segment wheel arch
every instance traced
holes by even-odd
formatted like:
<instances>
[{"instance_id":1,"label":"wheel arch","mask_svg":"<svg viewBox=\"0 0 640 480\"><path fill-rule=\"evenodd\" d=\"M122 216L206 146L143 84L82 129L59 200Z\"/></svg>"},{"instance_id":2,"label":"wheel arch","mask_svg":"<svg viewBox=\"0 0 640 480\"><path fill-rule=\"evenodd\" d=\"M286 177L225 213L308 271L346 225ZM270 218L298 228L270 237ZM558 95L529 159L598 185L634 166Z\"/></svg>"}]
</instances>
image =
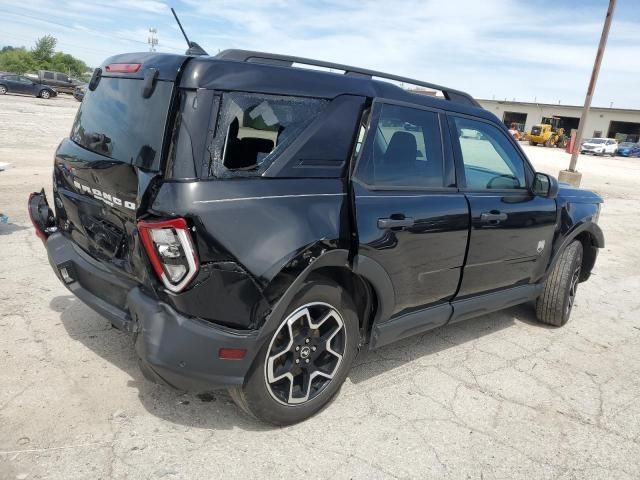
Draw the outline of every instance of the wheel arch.
<instances>
[{"instance_id":1,"label":"wheel arch","mask_svg":"<svg viewBox=\"0 0 640 480\"><path fill-rule=\"evenodd\" d=\"M273 304L273 307L260 329L260 338L266 339L275 331L291 302L306 282L315 278L323 278L335 282L348 292L358 312L363 343L367 342L373 325L390 317L395 303L395 296L391 281L387 273L375 260L363 255L356 255L351 262L349 252L345 249L335 249L324 252L308 264L296 277Z\"/></svg>"},{"instance_id":2,"label":"wheel arch","mask_svg":"<svg viewBox=\"0 0 640 480\"><path fill-rule=\"evenodd\" d=\"M563 237L554 250L553 256L546 273L545 278L553 269L564 251L575 239L582 243L583 248L582 271L580 277L581 282L586 281L590 276L597 257L598 249L603 248L605 244L603 232L599 226L591 220L579 223Z\"/></svg>"}]
</instances>

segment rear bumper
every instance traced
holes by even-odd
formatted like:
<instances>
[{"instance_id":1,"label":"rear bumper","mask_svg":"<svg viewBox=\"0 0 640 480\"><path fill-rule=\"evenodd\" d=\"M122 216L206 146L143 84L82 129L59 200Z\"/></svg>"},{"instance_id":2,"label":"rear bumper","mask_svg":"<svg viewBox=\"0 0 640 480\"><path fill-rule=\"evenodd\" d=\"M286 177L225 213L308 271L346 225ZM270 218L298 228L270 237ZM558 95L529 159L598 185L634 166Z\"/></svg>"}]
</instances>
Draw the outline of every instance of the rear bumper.
<instances>
[{"instance_id":1,"label":"rear bumper","mask_svg":"<svg viewBox=\"0 0 640 480\"><path fill-rule=\"evenodd\" d=\"M144 292L138 284L121 274L111 271L108 267L92 258L59 232L48 236L46 244L50 264L63 284L84 303L108 319L117 327L134 335L136 351L142 363L142 369L146 376L182 390L193 391L202 391L242 384L259 347L257 331L238 331L179 314L169 306ZM246 356L240 360L219 359L220 348L246 349Z\"/></svg>"}]
</instances>

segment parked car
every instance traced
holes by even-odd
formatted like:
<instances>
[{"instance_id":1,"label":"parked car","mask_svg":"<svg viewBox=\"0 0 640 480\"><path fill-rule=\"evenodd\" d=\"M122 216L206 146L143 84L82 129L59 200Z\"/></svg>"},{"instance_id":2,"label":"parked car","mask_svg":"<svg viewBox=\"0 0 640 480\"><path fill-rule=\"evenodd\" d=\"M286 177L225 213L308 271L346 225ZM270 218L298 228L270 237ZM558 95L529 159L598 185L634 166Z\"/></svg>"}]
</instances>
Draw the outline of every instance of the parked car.
<instances>
[{"instance_id":1,"label":"parked car","mask_svg":"<svg viewBox=\"0 0 640 480\"><path fill-rule=\"evenodd\" d=\"M580 153L586 154L587 153L591 153L597 155L608 155L615 156L618 146L618 145L615 139L607 138L593 138L585 140L581 145Z\"/></svg>"},{"instance_id":2,"label":"parked car","mask_svg":"<svg viewBox=\"0 0 640 480\"><path fill-rule=\"evenodd\" d=\"M261 420L281 425L298 422L316 413L338 393L360 348L374 349L415 334L521 303L535 302L538 321L558 328L569 320L579 283L588 279L605 238L597 223L602 199L590 191L559 184L554 177L536 171L502 122L465 93L425 82L392 76L394 80L443 91L444 98L414 94L383 80L388 74L327 62L231 49L213 57L150 53L117 55L95 71L68 138L61 141L54 158L52 210L43 191L30 195L29 210L37 235L44 240L52 270L72 293L131 336L145 376L184 390L201 391L226 387L240 407ZM297 63L345 71L341 74L292 66Z\"/></svg>"},{"instance_id":3,"label":"parked car","mask_svg":"<svg viewBox=\"0 0 640 480\"><path fill-rule=\"evenodd\" d=\"M76 87L82 83L71 78L66 74L59 72L43 70L39 70L37 75L40 83L53 87L59 92L64 93L73 94Z\"/></svg>"},{"instance_id":4,"label":"parked car","mask_svg":"<svg viewBox=\"0 0 640 480\"><path fill-rule=\"evenodd\" d=\"M617 155L625 157L640 157L640 143L627 142L623 142L618 145L617 151Z\"/></svg>"},{"instance_id":5,"label":"parked car","mask_svg":"<svg viewBox=\"0 0 640 480\"><path fill-rule=\"evenodd\" d=\"M88 87L85 83L84 85L78 86L75 88L73 94L74 98L80 102L82 101L87 90Z\"/></svg>"},{"instance_id":6,"label":"parked car","mask_svg":"<svg viewBox=\"0 0 640 480\"><path fill-rule=\"evenodd\" d=\"M45 85L41 84L21 75L10 74L8 75L0 76L0 95L7 93L14 93L32 95L45 99L49 99L50 97L54 97L58 94L55 89Z\"/></svg>"}]
</instances>

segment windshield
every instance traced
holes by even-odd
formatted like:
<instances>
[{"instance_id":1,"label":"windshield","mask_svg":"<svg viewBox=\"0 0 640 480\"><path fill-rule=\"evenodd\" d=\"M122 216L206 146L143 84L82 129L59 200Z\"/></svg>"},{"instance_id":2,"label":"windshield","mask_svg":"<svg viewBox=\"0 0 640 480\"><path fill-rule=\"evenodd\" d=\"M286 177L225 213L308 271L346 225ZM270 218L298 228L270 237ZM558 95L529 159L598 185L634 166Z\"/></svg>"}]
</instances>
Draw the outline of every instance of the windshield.
<instances>
[{"instance_id":1,"label":"windshield","mask_svg":"<svg viewBox=\"0 0 640 480\"><path fill-rule=\"evenodd\" d=\"M633 147L635 144L632 142L624 142L620 144L619 143L619 147Z\"/></svg>"},{"instance_id":2,"label":"windshield","mask_svg":"<svg viewBox=\"0 0 640 480\"><path fill-rule=\"evenodd\" d=\"M165 127L173 84L169 82L157 81L153 94L148 98L142 96L143 80L102 77L95 91L87 91L76 117L71 134L71 139L82 147L109 158L155 170L159 169L159 164Z\"/></svg>"}]
</instances>

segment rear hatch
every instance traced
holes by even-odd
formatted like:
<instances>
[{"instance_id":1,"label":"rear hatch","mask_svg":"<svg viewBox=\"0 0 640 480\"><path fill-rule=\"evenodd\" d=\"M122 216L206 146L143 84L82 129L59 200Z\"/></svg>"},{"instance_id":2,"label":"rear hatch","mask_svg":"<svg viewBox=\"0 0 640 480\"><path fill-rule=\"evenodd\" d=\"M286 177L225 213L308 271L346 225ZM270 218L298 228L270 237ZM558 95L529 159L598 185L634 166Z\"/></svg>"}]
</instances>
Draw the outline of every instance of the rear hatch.
<instances>
[{"instance_id":1,"label":"rear hatch","mask_svg":"<svg viewBox=\"0 0 640 480\"><path fill-rule=\"evenodd\" d=\"M161 176L162 162L176 80L187 57L182 56L150 53L122 55L108 59L95 73L78 111L69 138L62 141L55 155L54 176L55 207L58 220L58 229L94 258L109 263L136 279L143 270L139 260L136 236L136 220L144 211L146 203L155 183Z\"/></svg>"}]
</instances>

